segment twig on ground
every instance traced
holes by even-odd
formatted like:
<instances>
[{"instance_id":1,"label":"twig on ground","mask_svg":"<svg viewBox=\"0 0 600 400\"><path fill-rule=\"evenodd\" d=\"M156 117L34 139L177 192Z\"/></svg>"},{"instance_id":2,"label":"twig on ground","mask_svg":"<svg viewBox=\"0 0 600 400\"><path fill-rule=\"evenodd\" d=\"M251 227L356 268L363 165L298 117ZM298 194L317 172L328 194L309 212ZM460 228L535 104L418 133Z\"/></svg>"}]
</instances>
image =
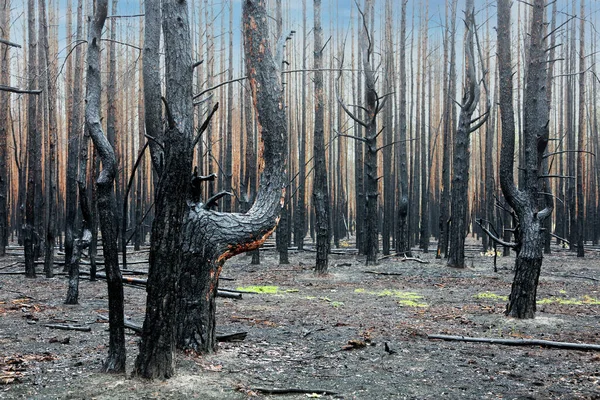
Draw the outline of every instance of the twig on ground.
<instances>
[{"instance_id":1,"label":"twig on ground","mask_svg":"<svg viewBox=\"0 0 600 400\"><path fill-rule=\"evenodd\" d=\"M535 339L505 339L493 338L471 337L444 335L428 335L428 339L438 339L451 341L475 342L496 344L512 346L538 346L550 348L555 348L575 350L579 350L600 351L600 345L580 343L563 342Z\"/></svg>"},{"instance_id":2,"label":"twig on ground","mask_svg":"<svg viewBox=\"0 0 600 400\"><path fill-rule=\"evenodd\" d=\"M44 326L52 329L69 330L86 332L90 332L91 328L90 327L78 326L67 324L45 324Z\"/></svg>"}]
</instances>

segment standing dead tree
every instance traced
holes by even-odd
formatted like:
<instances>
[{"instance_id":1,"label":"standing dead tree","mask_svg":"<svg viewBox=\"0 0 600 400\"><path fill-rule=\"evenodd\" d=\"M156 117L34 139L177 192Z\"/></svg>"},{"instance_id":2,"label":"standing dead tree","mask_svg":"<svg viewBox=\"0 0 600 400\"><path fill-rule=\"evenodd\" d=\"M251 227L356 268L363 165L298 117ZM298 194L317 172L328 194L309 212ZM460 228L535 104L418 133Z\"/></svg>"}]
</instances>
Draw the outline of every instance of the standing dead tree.
<instances>
[{"instance_id":1,"label":"standing dead tree","mask_svg":"<svg viewBox=\"0 0 600 400\"><path fill-rule=\"evenodd\" d=\"M324 120L324 107L323 70L323 45L321 21L321 0L314 0L314 67L315 71L314 80L315 115L314 130L314 169L313 194L313 205L315 213L316 246L317 250L315 270L318 274L327 274L329 247L330 249L330 207L325 153Z\"/></svg>"},{"instance_id":2,"label":"standing dead tree","mask_svg":"<svg viewBox=\"0 0 600 400\"><path fill-rule=\"evenodd\" d=\"M174 351L176 346L202 352L213 352L216 346L215 325L215 299L218 278L225 261L234 255L255 249L262 244L275 228L281 210L283 189L286 185L287 125L283 101L280 67L274 60L269 41L268 21L264 0L244 0L243 8L245 60L263 144L264 169L261 176L260 188L253 206L246 214L214 212L210 207L222 196L218 194L204 202L191 200L189 183L192 170L193 149L199 139L198 135L205 131L216 107L195 136L193 130L192 63L187 1L164 1L162 8L162 28L165 42L166 90L165 106L167 118L167 125L162 145L164 157L163 169L157 186L155 204L156 214L152 228L146 316L134 373L145 378L168 378L174 374ZM160 27L145 25L155 34L160 34Z\"/></svg>"},{"instance_id":3,"label":"standing dead tree","mask_svg":"<svg viewBox=\"0 0 600 400\"><path fill-rule=\"evenodd\" d=\"M480 128L487 120L489 109L478 117L473 119L472 116L478 105L480 93L476 75L474 48L476 26L474 12L474 4L472 0L468 0L465 12L466 33L465 38L465 79L463 99L460 108L459 121L455 135L453 157L453 173L451 195L450 245L447 265L451 267L464 268L465 264L464 246L465 242L468 214L468 192L470 157L469 150L470 134Z\"/></svg>"},{"instance_id":4,"label":"standing dead tree","mask_svg":"<svg viewBox=\"0 0 600 400\"><path fill-rule=\"evenodd\" d=\"M103 247L109 299L109 354L103 368L109 372L125 372L125 356L124 317L124 302L122 278L118 263L118 258L116 205L114 190L114 183L117 172L117 163L114 150L102 128L100 107L101 103L100 44L102 31L107 14L108 6L108 0L98 0L95 5L94 18L89 27L87 62L87 91L85 117L85 121L95 148L102 162L103 168L96 182L98 197L97 201L99 222L103 241Z\"/></svg>"},{"instance_id":5,"label":"standing dead tree","mask_svg":"<svg viewBox=\"0 0 600 400\"><path fill-rule=\"evenodd\" d=\"M515 274L506 311L507 316L519 318L533 318L536 310L536 292L542 263L544 246L543 223L550 215L553 209L552 195L543 194L546 200L544 209L539 208L539 184L545 173L541 168L549 137L549 104L546 93L547 71L548 66L545 30L545 0L533 0L532 8L528 54L527 78L523 100L524 130L524 164L519 167L523 174L523 187L518 189L514 182L515 123L513 105L513 76L511 54L510 18L511 14L510 0L498 0L498 20L497 31L498 61L502 134L502 141L500 165L500 182L502 191L508 203L513 209L513 218L516 223L514 231L515 243L508 243L500 239L484 228L487 234L499 244L511 247L516 251Z\"/></svg>"},{"instance_id":6,"label":"standing dead tree","mask_svg":"<svg viewBox=\"0 0 600 400\"><path fill-rule=\"evenodd\" d=\"M362 142L365 148L364 168L365 184L364 196L360 200L364 202L366 212L364 220L365 233L364 238L364 253L366 257L366 265L377 264L378 240L378 199L379 195L378 188L378 176L377 157L380 150L377 145L377 138L381 132L377 130L377 117L384 107L388 95L380 96L377 91L375 70L373 66L374 46L372 34L369 28L369 23L373 10L373 0L366 0L365 5L365 11L358 8L363 24L361 35L362 69L364 75L365 89L365 106L366 118L362 119L347 107L337 91L339 104L350 118L365 129L365 137L346 135L340 135ZM340 65L340 74L344 66Z\"/></svg>"}]
</instances>

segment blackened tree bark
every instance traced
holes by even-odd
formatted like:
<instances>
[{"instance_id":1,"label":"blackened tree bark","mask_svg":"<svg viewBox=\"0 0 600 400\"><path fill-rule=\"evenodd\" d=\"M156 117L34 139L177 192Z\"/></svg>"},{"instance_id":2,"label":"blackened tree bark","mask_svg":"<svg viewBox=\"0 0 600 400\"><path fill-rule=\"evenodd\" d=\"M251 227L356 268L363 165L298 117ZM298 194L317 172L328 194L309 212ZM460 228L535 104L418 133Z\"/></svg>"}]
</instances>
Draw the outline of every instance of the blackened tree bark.
<instances>
[{"instance_id":1,"label":"blackened tree bark","mask_svg":"<svg viewBox=\"0 0 600 400\"><path fill-rule=\"evenodd\" d=\"M95 4L94 17L89 26L87 64L87 92L85 116L86 125L102 163L103 168L97 180L98 206L99 222L103 240L103 246L109 298L109 355L103 367L106 372L124 372L126 358L124 328L124 302L122 278L118 263L118 257L116 205L114 190L114 182L117 170L117 163L113 148L102 130L100 106L101 100L100 45L102 30L107 15L108 5L108 0L97 0Z\"/></svg>"},{"instance_id":2,"label":"blackened tree bark","mask_svg":"<svg viewBox=\"0 0 600 400\"><path fill-rule=\"evenodd\" d=\"M23 227L24 248L25 256L25 272L27 277L32 278L36 277L35 264L35 247L38 242L37 236L42 232L36 232L36 226L41 215L36 215L36 200L39 166L41 163L41 136L38 131L37 110L37 98L34 96L29 96L28 100L27 125L27 152L28 156L27 169L27 185L25 209L25 223ZM30 90L38 85L37 57L37 44L36 9L34 0L29 0L27 9L28 11L28 40L29 44L28 65L28 80Z\"/></svg>"},{"instance_id":3,"label":"blackened tree bark","mask_svg":"<svg viewBox=\"0 0 600 400\"><path fill-rule=\"evenodd\" d=\"M44 107L48 116L47 121L47 133L48 137L46 143L47 149L46 154L46 162L45 203L47 219L45 229L46 238L45 245L44 270L46 278L53 277L54 252L56 229L57 214L56 203L56 153L57 131L56 100L57 96L56 84L53 77L54 68L50 59L50 50L48 34L48 27L46 5L46 0L39 0L40 38L40 63L43 67L40 85L45 88L44 101Z\"/></svg>"},{"instance_id":4,"label":"blackened tree bark","mask_svg":"<svg viewBox=\"0 0 600 400\"><path fill-rule=\"evenodd\" d=\"M421 131L418 143L420 148L420 164L420 191L421 197L420 202L421 206L421 210L419 226L419 247L427 254L429 250L429 241L430 237L429 224L429 151L430 121L426 121L426 111L429 110L429 116L431 116L431 107L426 106L426 98L427 88L429 88L429 94L428 98L431 99L431 81L433 77L427 77L428 67L428 38L429 4L427 1L423 26L422 67L421 117Z\"/></svg>"},{"instance_id":5,"label":"blackened tree bark","mask_svg":"<svg viewBox=\"0 0 600 400\"><path fill-rule=\"evenodd\" d=\"M577 221L577 257L584 257L585 253L584 248L585 229L584 214L584 179L583 172L585 160L585 150L584 146L585 128L585 112L586 108L585 99L585 61L586 57L585 48L585 1L581 0L580 11L580 30L579 67L579 110L578 117L577 166L576 173Z\"/></svg>"},{"instance_id":6,"label":"blackened tree bark","mask_svg":"<svg viewBox=\"0 0 600 400\"><path fill-rule=\"evenodd\" d=\"M439 226L439 234L438 245L436 255L437 259L448 256L448 226L448 221L450 217L450 193L451 189L450 174L450 161L452 157L452 132L455 119L456 75L456 64L455 60L456 56L455 44L457 0L453 0L450 4L450 14L448 28L445 34L446 50L449 54L449 64L447 65L448 77L446 84L446 92L444 98L444 106L443 117L444 123L442 139L442 182L440 203Z\"/></svg>"},{"instance_id":7,"label":"blackened tree bark","mask_svg":"<svg viewBox=\"0 0 600 400\"><path fill-rule=\"evenodd\" d=\"M330 237L329 215L330 211L325 152L324 123L324 99L323 76L322 68L323 46L321 22L321 0L314 0L314 64L315 74L314 79L315 115L314 138L314 160L313 205L315 213L316 246L317 250L315 270L318 274L327 274L329 247L330 249Z\"/></svg>"},{"instance_id":8,"label":"blackened tree bark","mask_svg":"<svg viewBox=\"0 0 600 400\"><path fill-rule=\"evenodd\" d=\"M400 83L399 98L398 143L395 145L398 150L398 173L397 177L398 181L398 218L396 236L396 253L410 255L410 240L409 240L407 219L408 213L408 164L406 147L407 131L407 123L406 108L407 106L406 93L406 16L407 0L402 0L401 9L400 41L399 68Z\"/></svg>"},{"instance_id":9,"label":"blackened tree bark","mask_svg":"<svg viewBox=\"0 0 600 400\"><path fill-rule=\"evenodd\" d=\"M306 51L307 47L306 41L307 33L307 29L306 0L302 0L302 32L303 36L302 43L302 66L301 91L301 127L298 140L298 179L296 208L294 218L294 243L298 248L299 252L303 250L304 242L304 238L306 234L306 204L305 200L306 196L306 137L307 124L306 99L307 95L306 91L307 87L307 55Z\"/></svg>"},{"instance_id":10,"label":"blackened tree bark","mask_svg":"<svg viewBox=\"0 0 600 400\"><path fill-rule=\"evenodd\" d=\"M8 153L7 141L9 128L9 114L10 94L5 91L0 91L0 121L4 121L0 126L0 256L4 256L9 235L8 220L8 203L7 199L8 191L7 157ZM10 46L4 45L0 45L0 84L6 86L10 86L10 54L9 50ZM4 39L10 40L10 28L9 30L11 4L10 0L4 0L0 6L0 30Z\"/></svg>"},{"instance_id":11,"label":"blackened tree bark","mask_svg":"<svg viewBox=\"0 0 600 400\"><path fill-rule=\"evenodd\" d=\"M373 11L373 0L366 0L364 13L359 7L363 25L361 33L362 70L364 75L365 87L365 105L366 117L362 119L353 113L344 103L338 94L338 102L347 114L359 125L365 129L365 138L358 136L350 137L364 145L365 154L364 159L364 175L365 179L364 196L360 198L357 207L365 207L366 212L364 222L365 231L364 238L364 251L367 265L377 264L378 242L378 227L379 223L378 212L378 177L377 154L380 149L377 145L377 116L382 110L385 105L387 96L380 97L376 89L376 77L372 61L374 53L374 42L368 27Z\"/></svg>"},{"instance_id":12,"label":"blackened tree bark","mask_svg":"<svg viewBox=\"0 0 600 400\"><path fill-rule=\"evenodd\" d=\"M468 0L466 4L465 19L466 26L465 49L465 85L458 125L455 135L453 155L453 174L451 194L451 207L450 242L447 265L456 268L465 268L464 248L467 226L469 167L470 162L469 141L470 134L479 128L487 119L487 113L473 120L472 116L479 102L480 94L476 74L474 51L474 37L476 26L475 21L473 0Z\"/></svg>"},{"instance_id":13,"label":"blackened tree bark","mask_svg":"<svg viewBox=\"0 0 600 400\"><path fill-rule=\"evenodd\" d=\"M551 196L546 195L546 207L540 210L538 206L539 190L539 181L544 172L540 170L542 159L547 146L549 135L549 105L546 95L547 65L547 56L544 33L544 20L545 0L536 0L532 2L530 41L528 52L527 80L525 87L523 110L524 118L524 144L525 164L520 167L523 172L523 188L516 188L513 171L515 142L515 126L514 122L512 70L510 46L511 41L510 30L510 0L498 0L498 23L497 36L501 118L502 128L502 141L500 167L500 182L503 194L514 211L518 224L515 230L515 243L506 243L492 236L499 243L509 245L516 250L515 273L506 313L509 316L519 318L533 318L536 310L536 294L543 256L543 234L542 229L544 220L550 216L553 206Z\"/></svg>"},{"instance_id":14,"label":"blackened tree bark","mask_svg":"<svg viewBox=\"0 0 600 400\"><path fill-rule=\"evenodd\" d=\"M81 130L81 108L82 98L81 89L82 73L81 68L82 50L82 46L78 46L75 50L75 57L74 61L75 67L72 89L72 105L71 118L69 122L68 136L66 177L65 184L66 188L65 199L65 237L64 241L65 259L65 268L71 275L70 261L73 255L73 245L75 237L76 222L77 216L77 173L79 142L79 137ZM77 15L77 40L82 40L82 27L83 21L82 12L82 1L79 0Z\"/></svg>"},{"instance_id":15,"label":"blackened tree bark","mask_svg":"<svg viewBox=\"0 0 600 400\"><path fill-rule=\"evenodd\" d=\"M395 188L392 164L393 126L393 120L394 112L393 107L388 107L384 113L384 135L383 164L385 167L383 172L384 178L383 220L382 223L382 250L384 255L390 254L390 237L393 230L394 220L394 208ZM393 38L393 23L392 4L391 0L387 0L385 4L385 41L384 45L386 50L385 55L385 75L384 79L386 87L391 88L395 87L394 49Z\"/></svg>"},{"instance_id":16,"label":"blackened tree bark","mask_svg":"<svg viewBox=\"0 0 600 400\"><path fill-rule=\"evenodd\" d=\"M162 10L162 25L165 41L167 127L164 138L164 168L156 193L156 215L153 223L147 305L139 356L136 360L135 374L147 378L168 378L174 374L174 344L198 351L215 351L215 298L218 278L225 260L237 254L254 249L263 243L276 226L282 202L282 191L286 184L285 173L287 129L279 69L273 58L268 38L268 24L264 0L246 0L243 7L246 64L264 146L265 167L256 201L247 214L228 214L210 210L212 198L206 203L189 201L189 175L192 169L192 151L196 140L193 136L192 64L187 1L165 1ZM206 131L208 120L203 125L201 131Z\"/></svg>"}]
</instances>

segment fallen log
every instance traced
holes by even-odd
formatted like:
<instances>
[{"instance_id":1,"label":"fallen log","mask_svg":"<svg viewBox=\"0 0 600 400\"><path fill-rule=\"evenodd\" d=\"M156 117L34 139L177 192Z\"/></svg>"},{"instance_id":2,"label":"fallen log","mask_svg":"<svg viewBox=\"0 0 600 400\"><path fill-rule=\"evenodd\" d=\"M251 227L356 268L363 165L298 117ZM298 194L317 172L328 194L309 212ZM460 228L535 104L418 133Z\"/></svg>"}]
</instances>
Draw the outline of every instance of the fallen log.
<instances>
[{"instance_id":1,"label":"fallen log","mask_svg":"<svg viewBox=\"0 0 600 400\"><path fill-rule=\"evenodd\" d=\"M405 274L399 273L388 272L370 271L362 271L365 273L380 275L387 276L402 276Z\"/></svg>"},{"instance_id":2,"label":"fallen log","mask_svg":"<svg viewBox=\"0 0 600 400\"><path fill-rule=\"evenodd\" d=\"M256 392L260 392L266 394L295 394L293 393L300 394L310 394L317 393L315 394L336 395L337 392L321 389L314 389L292 388L270 388L254 387L250 389Z\"/></svg>"},{"instance_id":3,"label":"fallen log","mask_svg":"<svg viewBox=\"0 0 600 400\"><path fill-rule=\"evenodd\" d=\"M476 342L514 346L538 346L550 348L554 348L589 351L600 351L600 345L581 343L561 342L536 339L510 339L492 338L472 337L445 335L427 335L429 340L439 339L449 341Z\"/></svg>"},{"instance_id":4,"label":"fallen log","mask_svg":"<svg viewBox=\"0 0 600 400\"><path fill-rule=\"evenodd\" d=\"M92 331L90 327L79 326L68 324L45 324L44 326L52 329L67 330L80 331L84 332L88 332Z\"/></svg>"},{"instance_id":5,"label":"fallen log","mask_svg":"<svg viewBox=\"0 0 600 400\"><path fill-rule=\"evenodd\" d=\"M143 333L142 332L142 326L134 323L127 320L124 320L124 327L130 329L139 334ZM105 321L106 321L110 320L108 316L102 314L98 314L99 318Z\"/></svg>"},{"instance_id":6,"label":"fallen log","mask_svg":"<svg viewBox=\"0 0 600 400\"><path fill-rule=\"evenodd\" d=\"M410 261L415 261L419 263L425 264L429 264L429 261L423 260L419 258L413 257L408 257L403 253L395 253L397 254L392 254L379 258L378 261L379 261L392 257L396 257L403 256L403 258L399 261L403 262Z\"/></svg>"},{"instance_id":7,"label":"fallen log","mask_svg":"<svg viewBox=\"0 0 600 400\"><path fill-rule=\"evenodd\" d=\"M227 298L236 299L242 299L242 293L237 293L226 291L221 290L217 290L217 297Z\"/></svg>"},{"instance_id":8,"label":"fallen log","mask_svg":"<svg viewBox=\"0 0 600 400\"><path fill-rule=\"evenodd\" d=\"M230 334L218 334L217 333L216 338L218 342L231 342L242 341L246 338L247 334L247 332L243 331L239 332Z\"/></svg>"}]
</instances>

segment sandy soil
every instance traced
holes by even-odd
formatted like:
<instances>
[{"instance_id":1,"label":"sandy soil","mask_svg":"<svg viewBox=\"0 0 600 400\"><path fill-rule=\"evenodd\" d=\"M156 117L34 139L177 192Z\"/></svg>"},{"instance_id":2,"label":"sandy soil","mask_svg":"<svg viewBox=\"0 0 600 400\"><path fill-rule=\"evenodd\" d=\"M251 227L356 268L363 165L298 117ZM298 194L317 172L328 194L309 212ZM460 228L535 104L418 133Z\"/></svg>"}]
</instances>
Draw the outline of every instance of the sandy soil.
<instances>
[{"instance_id":1,"label":"sandy soil","mask_svg":"<svg viewBox=\"0 0 600 400\"><path fill-rule=\"evenodd\" d=\"M140 399L144 398L211 399L281 398L285 395L267 394L261 389L301 389L309 392L285 394L286 399L327 398L358 399L495 399L600 399L600 353L568 350L429 340L429 333L497 338L530 338L600 345L600 251L590 250L585 259L577 259L572 252L557 248L544 262L538 293L538 314L534 320L522 321L506 318L503 313L512 278L513 257L498 258L499 273L493 272L492 259L471 245L469 253L469 268L463 270L449 269L432 254L416 254L428 264L389 257L373 267L366 267L360 255L332 255L329 275L317 278L311 270L313 252L292 253L290 265L279 265L274 251L264 251L261 266L250 265L250 258L244 255L234 258L226 266L222 275L234 281L221 281L221 287L277 286L277 293L244 294L242 300L218 299L218 331L224 333L248 331L245 341L220 344L218 353L201 357L190 354L178 354L178 375L167 381L147 382L124 375L105 375L98 371L107 352L107 323L97 316L108 312L105 282L81 281L79 305L65 306L66 277L26 279L21 275L0 275L0 399ZM135 323L142 324L146 291L126 286L126 315ZM136 357L138 336L128 331L128 374ZM0 258L0 273L19 271L23 266L9 266L20 259L18 255ZM92 328L89 332L54 330L45 324L64 323ZM147 253L136 253L134 259L143 260ZM143 271L147 266L140 264L131 267ZM321 395L326 390L336 394Z\"/></svg>"}]
</instances>

